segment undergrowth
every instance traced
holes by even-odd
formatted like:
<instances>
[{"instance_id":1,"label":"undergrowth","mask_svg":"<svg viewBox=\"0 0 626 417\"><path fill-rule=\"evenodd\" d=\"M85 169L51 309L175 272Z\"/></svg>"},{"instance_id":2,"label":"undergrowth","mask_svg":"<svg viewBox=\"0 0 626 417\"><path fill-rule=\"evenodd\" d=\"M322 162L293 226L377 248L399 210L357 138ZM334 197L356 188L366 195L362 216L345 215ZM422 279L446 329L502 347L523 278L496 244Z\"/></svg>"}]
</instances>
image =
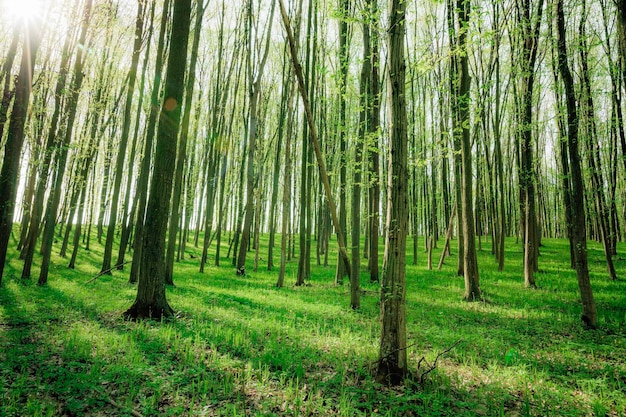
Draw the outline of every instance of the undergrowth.
<instances>
[{"instance_id":1,"label":"undergrowth","mask_svg":"<svg viewBox=\"0 0 626 417\"><path fill-rule=\"evenodd\" d=\"M512 416L545 416L626 415L626 306L624 281L608 281L600 245L589 243L592 281L600 318L600 330L584 331L580 324L580 305L575 274L569 267L567 241L545 239L537 276L538 290L523 289L521 246L508 239L504 272L498 272L487 242L478 256L484 302L463 303L463 279L455 275L455 258L449 258L441 271L428 271L424 252L416 265L407 265L407 328L410 366L415 375L419 362L438 365L422 379L407 380L403 387L391 388L376 384L371 374L378 354L378 284L371 284L362 262L362 309L353 312L349 307L349 286L334 286L334 267L313 266L306 286L294 287L297 259L289 263L285 288L275 288L277 271L266 271L266 240L262 240L261 268L255 273L250 262L246 277L237 277L227 258L222 260L223 268L208 267L203 275L198 272L198 249L189 244L186 259L176 264L174 287L168 289L168 299L178 318L167 322L126 322L120 316L134 301L136 286L128 284L128 269L89 282L99 271L102 247L92 244L92 252L82 252L75 271L66 268L67 260L54 256L48 286L39 288L34 281L22 281L16 253L10 252L0 297L0 416L240 416L247 415ZM615 258L619 277L626 280L626 260L622 257Z\"/></svg>"}]
</instances>

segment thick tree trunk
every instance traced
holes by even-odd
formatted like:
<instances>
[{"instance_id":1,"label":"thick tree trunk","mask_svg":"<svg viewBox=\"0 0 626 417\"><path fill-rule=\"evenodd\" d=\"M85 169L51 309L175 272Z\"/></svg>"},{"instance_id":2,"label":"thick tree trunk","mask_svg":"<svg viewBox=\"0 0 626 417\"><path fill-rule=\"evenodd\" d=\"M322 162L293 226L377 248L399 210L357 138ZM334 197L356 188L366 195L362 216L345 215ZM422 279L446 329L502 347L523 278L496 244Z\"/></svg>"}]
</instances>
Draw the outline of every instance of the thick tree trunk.
<instances>
[{"instance_id":1,"label":"thick tree trunk","mask_svg":"<svg viewBox=\"0 0 626 417\"><path fill-rule=\"evenodd\" d=\"M133 250L133 259L129 279L130 284L138 281L141 265L146 207L148 195L148 187L150 170L152 158L154 134L159 114L159 99L162 81L162 75L164 63L165 38L169 19L170 9L170 0L164 0L156 55L154 83L152 87L150 112L146 130L143 151L143 156L137 181L136 193L137 217L134 233Z\"/></svg>"},{"instance_id":2,"label":"thick tree trunk","mask_svg":"<svg viewBox=\"0 0 626 417\"><path fill-rule=\"evenodd\" d=\"M389 0L388 53L388 91L390 107L390 155L388 181L387 219L386 223L387 233L382 277L380 306L382 323L377 373L377 379L382 382L400 385L408 371L406 344L405 292L406 242L408 221L407 164L407 120L405 90L405 59L404 55L406 2L402 0Z\"/></svg>"},{"instance_id":3,"label":"thick tree trunk","mask_svg":"<svg viewBox=\"0 0 626 417\"><path fill-rule=\"evenodd\" d=\"M137 295L135 302L124 314L125 318L138 319L147 318L160 319L174 314L166 299L164 269L165 241L170 210L170 191L172 187L176 158L177 139L179 134L183 96L191 15L191 0L177 0L174 4L170 51L168 61L163 104L158 126L153 179L151 185L147 208Z\"/></svg>"}]
</instances>

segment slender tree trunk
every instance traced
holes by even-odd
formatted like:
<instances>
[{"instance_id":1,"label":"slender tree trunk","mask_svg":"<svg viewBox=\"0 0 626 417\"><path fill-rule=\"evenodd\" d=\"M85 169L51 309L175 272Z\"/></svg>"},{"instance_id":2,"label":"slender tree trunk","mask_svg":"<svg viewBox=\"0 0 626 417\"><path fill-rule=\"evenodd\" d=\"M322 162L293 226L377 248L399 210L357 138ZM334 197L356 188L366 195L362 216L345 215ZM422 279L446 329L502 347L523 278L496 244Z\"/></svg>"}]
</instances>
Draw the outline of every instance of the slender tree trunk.
<instances>
[{"instance_id":1,"label":"slender tree trunk","mask_svg":"<svg viewBox=\"0 0 626 417\"><path fill-rule=\"evenodd\" d=\"M261 82L265 66L269 52L269 47L271 30L268 23L266 29L264 47L259 65L253 75L252 68L251 57L253 45L252 40L252 35L250 32L248 56L248 71L250 87L250 97L248 135L247 168L246 202L244 220L237 260L237 275L245 275L245 266L254 212L254 206L256 175L255 171L256 145L258 122L258 104L260 96ZM268 22L272 21L275 4L275 0L272 0L270 15ZM248 19L252 19L252 1L249 0L248 9ZM251 25L251 21L249 29L251 31Z\"/></svg>"},{"instance_id":2,"label":"slender tree trunk","mask_svg":"<svg viewBox=\"0 0 626 417\"><path fill-rule=\"evenodd\" d=\"M24 264L21 277L24 279L30 278L35 249L38 237L41 230L41 226L45 202L46 189L55 147L57 140L57 131L60 117L62 113L64 90L66 89L71 55L72 41L69 32L62 48L60 67L54 93L54 108L49 127L43 158L39 172L39 178L37 182L36 190L30 214L30 222L26 239L21 251L20 258L24 259Z\"/></svg>"},{"instance_id":3,"label":"slender tree trunk","mask_svg":"<svg viewBox=\"0 0 626 417\"><path fill-rule=\"evenodd\" d=\"M130 201L131 189L133 180L132 169L133 168L129 168L127 176L124 205L122 219L122 229L116 265L116 270L123 270L124 264L124 259L133 227L135 216L137 209L137 190L131 206ZM147 45L144 57L140 86L140 93L137 108L141 109L144 98L146 75L148 68L148 63L151 48L154 23L155 6L156 2L153 2L150 9L149 26L147 36ZM132 148L129 160L129 166L133 167L137 148L140 144L138 140L141 122L142 112L138 110L136 116L134 133L133 134Z\"/></svg>"},{"instance_id":4,"label":"slender tree trunk","mask_svg":"<svg viewBox=\"0 0 626 417\"><path fill-rule=\"evenodd\" d=\"M267 268L269 272L274 268L273 253L275 244L276 224L276 212L278 201L278 194L280 171L281 164L280 163L281 149L284 145L283 139L285 135L285 124L287 116L290 87L288 87L289 74L287 62L284 62L283 68L281 101L278 119L277 135L274 164L270 209L269 241L268 246L268 263ZM284 59L287 60L286 49L284 50Z\"/></svg>"},{"instance_id":5,"label":"slender tree trunk","mask_svg":"<svg viewBox=\"0 0 626 417\"><path fill-rule=\"evenodd\" d=\"M47 281L57 214L60 199L68 152L73 132L73 128L75 121L77 112L78 100L84 78L84 74L83 70L85 61L83 58L84 52L87 48L82 49L78 48L74 69L74 78L70 94L67 105L68 113L65 121L66 127L65 136L60 145L56 166L56 174L53 185L51 189L46 211L45 225L42 238L42 252L43 258L40 273L38 280L38 285L45 285ZM87 0L83 12L83 16L80 36L78 41L78 45L87 46L86 38L90 20L93 0Z\"/></svg>"},{"instance_id":6,"label":"slender tree trunk","mask_svg":"<svg viewBox=\"0 0 626 417\"><path fill-rule=\"evenodd\" d=\"M583 92L581 100L584 104L586 127L587 156L589 168L591 175L592 191L599 225L600 239L603 244L608 273L611 280L617 280L617 274L613 263L610 239L609 213L604 192L605 184L599 152L598 134L595 119L595 106L591 89L591 82L589 74L588 51L585 26L585 18L580 21L580 28L579 32L580 38L580 43L579 50L581 66L581 79ZM586 3L584 0L583 5L583 17L586 16Z\"/></svg>"},{"instance_id":7,"label":"slender tree trunk","mask_svg":"<svg viewBox=\"0 0 626 417\"><path fill-rule=\"evenodd\" d=\"M371 71L370 92L372 103L370 114L369 136L371 140L367 142L369 151L368 155L370 167L369 211L369 239L368 261L370 277L370 282L379 282L379 247L380 197L380 163L379 158L380 100L379 65L379 13L377 0L368 0L368 5L370 12L371 41L370 66Z\"/></svg>"},{"instance_id":8,"label":"slender tree trunk","mask_svg":"<svg viewBox=\"0 0 626 417\"><path fill-rule=\"evenodd\" d=\"M567 126L568 150L570 162L572 181L572 235L575 251L575 264L583 309L581 317L583 328L596 328L598 321L597 312L589 277L586 238L584 199L584 192L578 144L579 120L574 81L567 60L565 21L563 6L563 0L556 0L555 6L556 10L556 17L558 57L558 64L565 90L567 105Z\"/></svg>"},{"instance_id":9,"label":"slender tree trunk","mask_svg":"<svg viewBox=\"0 0 626 417\"><path fill-rule=\"evenodd\" d=\"M126 157L126 150L130 133L130 128L133 105L133 97L137 76L137 72L140 54L142 47L142 42L144 23L144 0L137 1L137 12L134 37L134 43L126 95L126 101L124 111L122 129L116 163L115 177L113 187L111 205L109 216L108 225L101 272L110 275L111 273L111 264L113 245L117 223L118 209L124 164ZM134 161L129 161L130 165Z\"/></svg>"},{"instance_id":10,"label":"slender tree trunk","mask_svg":"<svg viewBox=\"0 0 626 417\"><path fill-rule=\"evenodd\" d=\"M172 207L169 225L165 264L165 281L167 285L173 285L173 269L176 244L176 239L180 217L180 204L182 192L183 176L184 167L187 160L187 145L189 128L196 76L196 67L197 63L202 25L205 10L209 0L200 0L197 3L193 43L191 51L190 65L187 78L187 82L185 98L183 106L183 112L182 123L176 162L176 167L174 175L174 182L172 194ZM205 240L211 237L205 235Z\"/></svg>"},{"instance_id":11,"label":"slender tree trunk","mask_svg":"<svg viewBox=\"0 0 626 417\"><path fill-rule=\"evenodd\" d=\"M29 108L34 69L41 39L41 35L33 24L29 24L24 21L24 42L19 74L16 81L14 102L9 123L4 153L2 168L0 172L0 285L5 265L7 250L13 224L13 217L17 188L21 155L25 134L25 127Z\"/></svg>"},{"instance_id":12,"label":"slender tree trunk","mask_svg":"<svg viewBox=\"0 0 626 417\"><path fill-rule=\"evenodd\" d=\"M0 138L4 138L4 131L10 106L15 93L15 91L11 91L11 72L17 52L20 36L19 24L16 24L13 30L12 40L8 50L6 58L0 73L0 80L4 85L2 91L2 95L0 105Z\"/></svg>"},{"instance_id":13,"label":"slender tree trunk","mask_svg":"<svg viewBox=\"0 0 626 417\"><path fill-rule=\"evenodd\" d=\"M469 0L457 0L457 7L456 12L459 26L456 31L457 36L456 45L461 52L454 58L457 60L458 80L457 90L453 99L458 100L458 123L455 127L456 134L460 135L462 162L462 217L464 248L463 258L464 262L463 267L465 283L465 290L464 299L468 301L474 301L482 299L479 284L479 275L475 243L474 216L472 202L472 149L469 130L470 122L469 112L470 100L470 81L469 66L467 50L467 29L469 25L469 18L470 4Z\"/></svg>"},{"instance_id":14,"label":"slender tree trunk","mask_svg":"<svg viewBox=\"0 0 626 417\"><path fill-rule=\"evenodd\" d=\"M539 33L543 8L543 0L538 1L534 24L531 18L531 7L530 0L521 0L519 23L522 32L521 65L521 95L520 100L521 108L520 123L521 153L520 176L521 192L523 196L522 212L524 229L524 281L526 287L536 287L534 275L538 266L538 246L539 242L536 206L535 186L536 182L533 151L533 127L532 122L533 92L535 76L535 65L538 51Z\"/></svg>"}]
</instances>

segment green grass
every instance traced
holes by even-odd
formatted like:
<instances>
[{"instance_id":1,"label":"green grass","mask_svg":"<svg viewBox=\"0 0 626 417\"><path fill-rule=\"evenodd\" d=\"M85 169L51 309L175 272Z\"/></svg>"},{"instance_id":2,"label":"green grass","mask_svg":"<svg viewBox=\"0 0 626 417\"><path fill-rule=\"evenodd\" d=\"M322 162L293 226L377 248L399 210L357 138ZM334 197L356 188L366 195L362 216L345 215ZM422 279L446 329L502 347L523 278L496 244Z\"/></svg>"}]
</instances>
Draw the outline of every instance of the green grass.
<instances>
[{"instance_id":1,"label":"green grass","mask_svg":"<svg viewBox=\"0 0 626 417\"><path fill-rule=\"evenodd\" d=\"M101 247L94 243L91 253L82 253L75 272L65 268L67 261L54 256L48 287L36 286L37 266L33 270L33 281L20 281L21 263L11 251L0 295L0 416L130 416L133 410L145 416L206 415L210 416L295 415L465 416L547 416L626 415L626 260L615 260L620 282L608 281L600 245L590 244L592 279L600 317L600 331L583 331L579 323L580 309L575 274L568 267L568 248L566 240L544 240L536 290L523 289L521 247L508 240L505 271L499 274L485 242L479 260L485 303L462 302L463 280L455 275L455 258L448 259L442 271L428 271L423 251L417 266L407 265L407 325L410 365L414 373L422 356L431 364L437 355L461 339L457 346L439 359L437 368L420 384L408 381L405 387L391 389L375 384L370 373L378 351L378 285L370 284L363 267L362 309L354 313L349 307L349 288L333 286L335 268L312 266L312 276L306 287L294 287L297 259L288 265L285 289L274 288L277 272L252 272L252 252L247 277L237 277L226 259L221 268L209 267L205 274L198 274L198 259L187 259L176 265L174 288L168 289L168 300L179 316L171 322L124 322L120 314L133 303L136 287L128 284L128 270L87 283L100 270ZM618 248L623 258L626 245ZM189 252L200 253L190 245Z\"/></svg>"}]
</instances>

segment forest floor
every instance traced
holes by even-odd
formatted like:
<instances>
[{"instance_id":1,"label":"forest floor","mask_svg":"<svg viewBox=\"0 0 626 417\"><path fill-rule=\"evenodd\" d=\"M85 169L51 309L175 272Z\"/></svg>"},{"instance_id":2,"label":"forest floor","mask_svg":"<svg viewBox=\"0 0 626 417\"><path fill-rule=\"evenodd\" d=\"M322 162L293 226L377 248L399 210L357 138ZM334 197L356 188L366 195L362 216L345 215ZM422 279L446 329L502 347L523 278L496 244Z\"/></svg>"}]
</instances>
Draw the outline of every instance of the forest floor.
<instances>
[{"instance_id":1,"label":"forest floor","mask_svg":"<svg viewBox=\"0 0 626 417\"><path fill-rule=\"evenodd\" d=\"M137 287L128 283L128 269L88 282L99 272L102 247L93 242L91 252L82 252L76 271L66 269L66 260L54 256L48 287L36 286L37 267L32 281L20 281L22 261L11 251L0 294L0 416L250 416L254 415L509 416L626 416L626 245L620 245L616 265L620 281L609 282L600 245L590 242L590 261L594 291L600 318L600 330L586 331L581 329L578 290L574 272L569 267L567 241L545 239L539 262L538 289L523 289L521 246L508 239L504 273L498 272L487 242L478 256L485 302L463 303L463 279L456 276L455 258L449 258L441 271L427 271L425 254L420 250L418 266L407 266L407 326L410 366L415 378L399 388L389 388L376 384L370 374L377 357L379 331L378 284L371 284L363 266L362 307L358 312L349 308L349 285L334 286L334 258L330 267L312 265L312 276L306 286L294 287L297 259L289 263L285 289L274 288L278 270L267 272L265 265L255 273L250 262L247 277L238 277L226 258L220 268L210 266L205 274L198 273L199 250L190 245L186 259L177 264L174 278L176 286L167 290L169 303L179 314L170 322L126 322L120 316L133 302ZM450 351L438 358L436 368L419 381L419 376L449 347ZM260 257L266 260L266 245ZM435 250L435 265L441 249Z\"/></svg>"}]
</instances>

